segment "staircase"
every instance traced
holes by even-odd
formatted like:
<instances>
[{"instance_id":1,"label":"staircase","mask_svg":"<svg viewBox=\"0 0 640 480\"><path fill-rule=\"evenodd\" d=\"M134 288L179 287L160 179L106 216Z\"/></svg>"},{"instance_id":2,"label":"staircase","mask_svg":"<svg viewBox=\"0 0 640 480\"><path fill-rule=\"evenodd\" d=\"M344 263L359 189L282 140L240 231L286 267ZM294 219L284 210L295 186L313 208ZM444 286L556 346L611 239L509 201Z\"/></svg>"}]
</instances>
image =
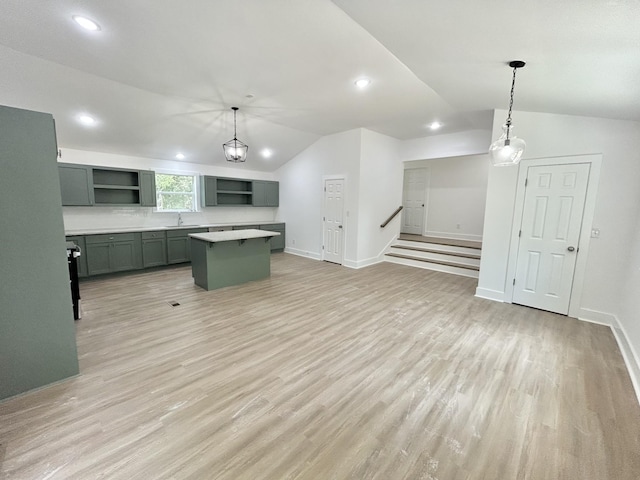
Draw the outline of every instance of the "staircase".
<instances>
[{"instance_id":1,"label":"staircase","mask_svg":"<svg viewBox=\"0 0 640 480\"><path fill-rule=\"evenodd\" d=\"M475 278L479 277L480 256L482 243L477 241L462 240L406 234L401 233L398 239L385 254L385 260L394 263L449 273Z\"/></svg>"}]
</instances>

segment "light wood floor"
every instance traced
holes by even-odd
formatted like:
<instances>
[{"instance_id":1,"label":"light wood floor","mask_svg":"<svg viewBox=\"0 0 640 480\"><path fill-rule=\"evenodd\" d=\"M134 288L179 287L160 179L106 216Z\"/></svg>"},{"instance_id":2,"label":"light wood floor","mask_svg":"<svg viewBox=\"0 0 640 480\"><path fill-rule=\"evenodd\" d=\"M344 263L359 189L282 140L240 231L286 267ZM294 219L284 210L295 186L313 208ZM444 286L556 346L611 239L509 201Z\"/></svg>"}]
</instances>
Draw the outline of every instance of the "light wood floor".
<instances>
[{"instance_id":1,"label":"light wood floor","mask_svg":"<svg viewBox=\"0 0 640 480\"><path fill-rule=\"evenodd\" d=\"M209 292L194 286L187 267L82 283L84 318L77 323L81 370L80 377L0 403L0 476L9 479L227 479L509 480L513 479L636 480L640 477L640 410L616 343L608 328L541 311L473 298L477 280L387 263L357 270L283 254L273 255L271 279Z\"/></svg>"}]
</instances>

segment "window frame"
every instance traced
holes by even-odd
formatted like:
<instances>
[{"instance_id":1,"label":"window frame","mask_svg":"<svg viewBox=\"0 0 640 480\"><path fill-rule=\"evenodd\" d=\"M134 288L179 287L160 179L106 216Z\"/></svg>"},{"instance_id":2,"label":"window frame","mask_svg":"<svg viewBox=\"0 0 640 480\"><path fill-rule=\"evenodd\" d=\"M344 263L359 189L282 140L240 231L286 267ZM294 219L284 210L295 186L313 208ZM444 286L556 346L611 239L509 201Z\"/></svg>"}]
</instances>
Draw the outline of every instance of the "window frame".
<instances>
[{"instance_id":1,"label":"window frame","mask_svg":"<svg viewBox=\"0 0 640 480\"><path fill-rule=\"evenodd\" d=\"M155 170L156 179L156 195L157 205L154 212L163 213L171 213L196 212L200 211L200 207L198 199L199 197L199 181L198 183L199 173L186 171ZM191 177L193 182L193 192L180 192L162 191L158 186L157 175L167 175L176 176ZM161 208L160 194L179 195L184 195L188 194L193 196L193 209L167 209Z\"/></svg>"}]
</instances>

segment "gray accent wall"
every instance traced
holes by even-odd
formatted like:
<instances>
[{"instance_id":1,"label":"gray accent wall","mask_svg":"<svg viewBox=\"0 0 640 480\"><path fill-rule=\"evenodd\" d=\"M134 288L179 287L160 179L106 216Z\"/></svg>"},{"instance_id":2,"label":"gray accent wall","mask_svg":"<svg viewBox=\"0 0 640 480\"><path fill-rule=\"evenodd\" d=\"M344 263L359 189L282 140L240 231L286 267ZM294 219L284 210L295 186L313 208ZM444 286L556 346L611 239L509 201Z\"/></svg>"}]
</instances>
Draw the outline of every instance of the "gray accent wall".
<instances>
[{"instance_id":1,"label":"gray accent wall","mask_svg":"<svg viewBox=\"0 0 640 480\"><path fill-rule=\"evenodd\" d=\"M53 116L47 114L0 106L0 400L77 374L79 370L66 253L60 187L56 158L57 149Z\"/></svg>"}]
</instances>

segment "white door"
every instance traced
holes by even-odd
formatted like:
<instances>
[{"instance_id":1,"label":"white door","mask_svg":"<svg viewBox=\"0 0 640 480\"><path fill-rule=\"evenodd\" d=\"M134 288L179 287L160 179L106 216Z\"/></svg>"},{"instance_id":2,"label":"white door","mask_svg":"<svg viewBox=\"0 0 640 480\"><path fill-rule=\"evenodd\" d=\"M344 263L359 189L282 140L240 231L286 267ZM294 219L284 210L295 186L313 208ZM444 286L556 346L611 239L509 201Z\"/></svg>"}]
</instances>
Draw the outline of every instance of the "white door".
<instances>
[{"instance_id":1,"label":"white door","mask_svg":"<svg viewBox=\"0 0 640 480\"><path fill-rule=\"evenodd\" d=\"M344 179L326 179L324 186L324 209L323 236L324 240L323 251L323 260L335 263L342 264L343 260L344 227L343 223Z\"/></svg>"},{"instance_id":2,"label":"white door","mask_svg":"<svg viewBox=\"0 0 640 480\"><path fill-rule=\"evenodd\" d=\"M403 196L403 204L401 232L405 233L421 235L423 234L425 212L425 202L427 182L427 169L408 169L404 171Z\"/></svg>"},{"instance_id":3,"label":"white door","mask_svg":"<svg viewBox=\"0 0 640 480\"><path fill-rule=\"evenodd\" d=\"M590 168L590 164L568 164L566 165L538 166L528 168L516 269L515 281L512 302L562 314L568 314L569 305L578 248Z\"/></svg>"}]
</instances>

